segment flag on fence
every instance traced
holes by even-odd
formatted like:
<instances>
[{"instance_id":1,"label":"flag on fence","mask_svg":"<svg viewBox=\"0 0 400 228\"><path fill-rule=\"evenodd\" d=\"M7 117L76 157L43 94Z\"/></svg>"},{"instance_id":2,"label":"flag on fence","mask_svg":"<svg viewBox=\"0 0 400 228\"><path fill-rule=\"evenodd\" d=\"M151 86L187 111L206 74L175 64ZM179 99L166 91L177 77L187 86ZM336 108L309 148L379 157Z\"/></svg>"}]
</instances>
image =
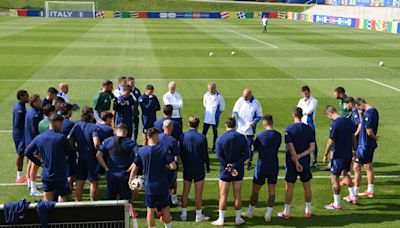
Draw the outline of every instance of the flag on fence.
<instances>
[{"instance_id":1,"label":"flag on fence","mask_svg":"<svg viewBox=\"0 0 400 228\"><path fill-rule=\"evenodd\" d=\"M245 19L246 17L246 13L244 12L237 12L237 18L240 19Z\"/></svg>"},{"instance_id":2,"label":"flag on fence","mask_svg":"<svg viewBox=\"0 0 400 228\"><path fill-rule=\"evenodd\" d=\"M119 11L115 11L114 14L114 18L121 18L122 16L121 12Z\"/></svg>"},{"instance_id":3,"label":"flag on fence","mask_svg":"<svg viewBox=\"0 0 400 228\"><path fill-rule=\"evenodd\" d=\"M220 13L221 17L221 18L225 19L229 18L230 15L229 12L222 12Z\"/></svg>"},{"instance_id":4,"label":"flag on fence","mask_svg":"<svg viewBox=\"0 0 400 228\"><path fill-rule=\"evenodd\" d=\"M96 18L105 18L105 12L103 11L97 11L96 14Z\"/></svg>"},{"instance_id":5,"label":"flag on fence","mask_svg":"<svg viewBox=\"0 0 400 228\"><path fill-rule=\"evenodd\" d=\"M139 17L139 12L133 12L132 10L131 14L131 18L139 18L140 16Z\"/></svg>"}]
</instances>

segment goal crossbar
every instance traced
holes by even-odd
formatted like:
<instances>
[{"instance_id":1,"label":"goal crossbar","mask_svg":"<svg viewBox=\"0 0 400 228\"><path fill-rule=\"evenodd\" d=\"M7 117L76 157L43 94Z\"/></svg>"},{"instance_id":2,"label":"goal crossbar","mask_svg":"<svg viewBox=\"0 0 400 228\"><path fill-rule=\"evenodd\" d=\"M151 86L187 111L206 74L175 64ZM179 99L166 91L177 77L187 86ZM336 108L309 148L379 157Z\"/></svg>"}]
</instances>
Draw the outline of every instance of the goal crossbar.
<instances>
[{"instance_id":1,"label":"goal crossbar","mask_svg":"<svg viewBox=\"0 0 400 228\"><path fill-rule=\"evenodd\" d=\"M50 17L50 11L52 11L50 8L50 4L68 5L91 5L90 8L90 10L86 10L92 12L92 17L95 18L96 9L95 8L95 2L88 1L84 2L80 1L45 1L45 9L46 17ZM77 11L84 12L81 10L75 10Z\"/></svg>"}]
</instances>

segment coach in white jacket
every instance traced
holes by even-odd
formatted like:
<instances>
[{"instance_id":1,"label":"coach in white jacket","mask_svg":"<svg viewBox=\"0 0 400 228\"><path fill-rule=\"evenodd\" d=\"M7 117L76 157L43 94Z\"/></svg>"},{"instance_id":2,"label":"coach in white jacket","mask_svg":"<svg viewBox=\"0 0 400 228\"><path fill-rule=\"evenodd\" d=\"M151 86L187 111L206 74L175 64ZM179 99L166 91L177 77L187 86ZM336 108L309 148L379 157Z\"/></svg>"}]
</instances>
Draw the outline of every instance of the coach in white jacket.
<instances>
[{"instance_id":1,"label":"coach in white jacket","mask_svg":"<svg viewBox=\"0 0 400 228\"><path fill-rule=\"evenodd\" d=\"M204 94L203 99L203 105L205 109L204 118L203 132L202 133L206 136L210 126L212 126L213 132L213 145L212 149L213 153L215 150L215 146L216 140L218 137L218 126L221 113L225 110L225 102L223 97L216 89L216 85L213 81L208 84L208 92Z\"/></svg>"},{"instance_id":2,"label":"coach in white jacket","mask_svg":"<svg viewBox=\"0 0 400 228\"><path fill-rule=\"evenodd\" d=\"M183 100L181 96L177 91L176 93L176 84L174 81L170 81L168 85L168 92L164 94L163 99L164 105L172 105L173 109L172 117L170 118L177 120L181 125L182 127L182 121L181 110L183 107Z\"/></svg>"},{"instance_id":3,"label":"coach in white jacket","mask_svg":"<svg viewBox=\"0 0 400 228\"><path fill-rule=\"evenodd\" d=\"M302 108L303 114L302 121L303 123L308 125L309 126L315 131L315 120L316 110L318 105L318 101L312 96L311 97L310 89L307 85L302 87L301 91L302 93L302 97L299 101L297 107L298 107ZM317 145L313 153L314 157L313 164L312 164L315 168L317 165L317 156L318 152Z\"/></svg>"},{"instance_id":4,"label":"coach in white jacket","mask_svg":"<svg viewBox=\"0 0 400 228\"><path fill-rule=\"evenodd\" d=\"M246 136L248 143L250 153L249 156L249 160L247 170L251 170L252 166L251 167L254 152L252 148L254 137L256 130L256 125L261 119L263 115L261 106L260 102L256 99L254 97L251 90L246 88L243 92L243 96L238 99L235 104L233 110L233 115L236 119L237 123L237 132L238 132Z\"/></svg>"}]
</instances>

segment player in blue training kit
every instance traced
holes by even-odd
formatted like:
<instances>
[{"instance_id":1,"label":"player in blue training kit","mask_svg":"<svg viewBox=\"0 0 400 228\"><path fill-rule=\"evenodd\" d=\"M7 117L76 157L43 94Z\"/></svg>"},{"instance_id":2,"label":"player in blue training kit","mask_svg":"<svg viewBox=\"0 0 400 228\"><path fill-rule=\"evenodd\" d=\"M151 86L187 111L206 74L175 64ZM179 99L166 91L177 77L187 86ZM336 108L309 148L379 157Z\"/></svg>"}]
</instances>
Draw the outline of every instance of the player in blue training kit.
<instances>
[{"instance_id":1,"label":"player in blue training kit","mask_svg":"<svg viewBox=\"0 0 400 228\"><path fill-rule=\"evenodd\" d=\"M173 110L173 106L171 105L165 105L163 109L164 117L162 119L155 121L154 126L156 128L161 132L163 131L163 124L165 120L171 120L171 121L173 125L173 130L171 134L176 140L179 140L182 134L182 127L179 121L170 117L172 117Z\"/></svg>"},{"instance_id":2,"label":"player in blue training kit","mask_svg":"<svg viewBox=\"0 0 400 228\"><path fill-rule=\"evenodd\" d=\"M29 101L31 108L27 112L25 118L25 123L24 136L25 146L27 147L35 137L39 135L39 123L43 118L42 106L42 102L38 94L32 94L29 99ZM42 196L42 193L38 191L37 184L36 185L37 172L39 167L30 161L28 163L27 169L28 185L28 189L30 189L30 195L37 196ZM37 155L39 159L41 155Z\"/></svg>"},{"instance_id":3,"label":"player in blue training kit","mask_svg":"<svg viewBox=\"0 0 400 228\"><path fill-rule=\"evenodd\" d=\"M235 130L236 122L235 118L229 118L225 121L225 125L227 132L217 139L216 146L216 155L220 165L220 178L219 185L220 189L219 210L219 217L216 221L212 221L212 225L220 226L224 226L225 215L227 204L227 196L232 182L235 201L234 203L235 211L235 222L238 226L246 222L241 217L242 212L241 207L241 190L243 182L244 170L244 162L249 158L249 149L246 137Z\"/></svg>"},{"instance_id":4,"label":"player in blue training kit","mask_svg":"<svg viewBox=\"0 0 400 228\"><path fill-rule=\"evenodd\" d=\"M18 100L13 107L13 138L17 154L16 165L17 163L17 172L16 183L24 183L28 180L23 175L23 164L24 156L25 142L24 137L25 123L26 109L25 104L29 103L29 96L27 90L19 90L16 96Z\"/></svg>"},{"instance_id":5,"label":"player in blue training kit","mask_svg":"<svg viewBox=\"0 0 400 228\"><path fill-rule=\"evenodd\" d=\"M189 123L190 129L181 136L180 143L180 154L183 165L183 177L184 181L182 195L182 212L180 217L185 222L187 218L187 213L188 197L192 183L194 181L195 189L195 195L196 215L195 222L208 221L209 217L204 216L202 212L202 197L205 175L205 171L210 172L210 169L207 140L205 136L197 131L200 121L198 117L192 116L189 119Z\"/></svg>"},{"instance_id":6,"label":"player in blue training kit","mask_svg":"<svg viewBox=\"0 0 400 228\"><path fill-rule=\"evenodd\" d=\"M43 184L43 197L45 201L57 201L58 196L62 197L63 201L68 201L72 200L71 193L67 179L67 162L66 157L69 156L73 149L68 142L67 138L62 134L60 133L63 125L63 117L56 114L53 114L50 118L50 129L35 138L26 149L25 154L28 158L38 166L41 166L43 170L41 176ZM36 150L41 156L41 161L34 155Z\"/></svg>"},{"instance_id":7,"label":"player in blue training kit","mask_svg":"<svg viewBox=\"0 0 400 228\"><path fill-rule=\"evenodd\" d=\"M63 108L61 110L61 115L62 115L64 119L63 126L61 130L61 132L64 136L68 137L69 134L73 127L74 127L75 123L71 120L70 119L72 115L73 109L73 105L71 104L65 104ZM73 190L73 186L74 184L76 171L77 161L77 154L75 150L74 151L74 152L70 154L67 159L67 164L68 162L67 169L67 174L70 187L71 191Z\"/></svg>"},{"instance_id":8,"label":"player in blue training kit","mask_svg":"<svg viewBox=\"0 0 400 228\"><path fill-rule=\"evenodd\" d=\"M310 165L310 155L315 149L315 134L313 129L309 126L301 122L303 110L298 107L293 110L292 117L295 123L286 128L285 132L286 154L286 173L285 177L286 185L286 194L284 211L278 213L278 216L286 219L290 219L290 208L293 195L294 185L299 175L304 188L306 205L305 213L307 218L312 218L311 203L312 195L310 181L312 177Z\"/></svg>"},{"instance_id":9,"label":"player in blue training kit","mask_svg":"<svg viewBox=\"0 0 400 228\"><path fill-rule=\"evenodd\" d=\"M131 94L130 89L131 88L125 87L122 88L121 96L115 98L114 106L113 108L116 112L116 124L125 124L128 128L128 133L127 137L132 138L133 128L133 110L135 106L135 102L136 102Z\"/></svg>"},{"instance_id":10,"label":"player in blue training kit","mask_svg":"<svg viewBox=\"0 0 400 228\"><path fill-rule=\"evenodd\" d=\"M254 175L253 182L252 195L251 195L249 207L245 216L252 218L254 214L254 210L258 200L259 192L267 179L268 185L268 192L269 194L267 204L267 210L264 216L266 223L271 221L272 206L273 207L275 203L275 188L277 181L279 168L278 153L282 140L282 135L277 131L273 129L273 119L271 115L265 115L262 119L263 126L265 131L259 134L256 138L254 142L254 147L259 153Z\"/></svg>"},{"instance_id":11,"label":"player in blue training kit","mask_svg":"<svg viewBox=\"0 0 400 228\"><path fill-rule=\"evenodd\" d=\"M347 201L356 204L357 200L354 194L351 178L348 173L350 169L353 156L353 149L355 152L355 147L356 143L354 133L356 130L353 123L349 118L341 117L333 106L326 106L325 112L326 116L331 120L329 139L327 143L323 161L326 162L330 151L332 151L331 170L331 178L334 195L334 203L325 206L326 209L331 210L341 210L340 201L340 184L339 179L341 174L348 185L349 189L349 196Z\"/></svg>"},{"instance_id":12,"label":"player in blue training kit","mask_svg":"<svg viewBox=\"0 0 400 228\"><path fill-rule=\"evenodd\" d=\"M107 199L112 200L120 199L123 200L130 200L132 197L132 193L127 183L129 179L129 174L128 170L132 164L135 154L136 142L127 137L128 131L128 127L124 124L119 124L116 129L116 136L107 138L102 144L99 149L96 156L98 160L100 165L104 168L107 173ZM105 161L105 156L107 158Z\"/></svg>"},{"instance_id":13,"label":"player in blue training kit","mask_svg":"<svg viewBox=\"0 0 400 228\"><path fill-rule=\"evenodd\" d=\"M82 201L83 191L86 179L90 182L90 200L94 201L98 199L98 189L99 171L100 167L96 158L96 154L98 147L95 147L94 138L97 137L97 128L94 117L94 112L92 108L88 107L84 107L82 110L81 120L77 121L70 133L68 137L71 143L75 148L79 155L78 160L76 175L76 179L78 180L75 196L77 201Z\"/></svg>"},{"instance_id":14,"label":"player in blue training kit","mask_svg":"<svg viewBox=\"0 0 400 228\"><path fill-rule=\"evenodd\" d=\"M374 172L372 163L375 150L378 146L376 141L379 141L379 137L377 135L378 131L379 119L379 114L377 110L363 99L359 97L356 101L357 108L363 112L361 123L361 128L358 143L357 153L356 154L357 158L354 164L353 171L354 169L354 189L356 196L363 196L374 197ZM361 183L362 175L361 169L363 165L367 171L368 186L367 190L359 194L359 188Z\"/></svg>"},{"instance_id":15,"label":"player in blue training kit","mask_svg":"<svg viewBox=\"0 0 400 228\"><path fill-rule=\"evenodd\" d=\"M139 98L139 103L142 110L142 123L143 131L144 145L147 145L147 140L146 133L147 129L151 128L154 126L154 122L157 120L156 116L156 112L160 110L160 106L159 102L157 98L153 93L154 93L154 88L152 85L148 85L147 84L145 93Z\"/></svg>"},{"instance_id":16,"label":"player in blue training kit","mask_svg":"<svg viewBox=\"0 0 400 228\"><path fill-rule=\"evenodd\" d=\"M172 134L174 127L172 121L173 120L165 120L163 124L163 133L159 135L159 144L163 147L173 156L175 161L178 165L179 147L178 141L172 136ZM172 170L168 172L168 175L169 185L171 193L171 199L172 207L176 207L179 204L176 193L177 189L177 170Z\"/></svg>"},{"instance_id":17,"label":"player in blue training kit","mask_svg":"<svg viewBox=\"0 0 400 228\"><path fill-rule=\"evenodd\" d=\"M157 129L153 128L149 128L146 132L146 136L148 139L148 146L141 147L138 151L131 168L130 178L127 184L132 188L131 183L133 179L137 174L139 167L143 167L145 176L145 202L147 209L147 219L148 227L155 227L154 216L155 208L159 205L162 209L163 216L162 218L167 228L172 228L169 203L170 205L170 198L168 178L168 170L176 170L176 163L171 155L165 148L158 144L159 140L159 133Z\"/></svg>"}]
</instances>

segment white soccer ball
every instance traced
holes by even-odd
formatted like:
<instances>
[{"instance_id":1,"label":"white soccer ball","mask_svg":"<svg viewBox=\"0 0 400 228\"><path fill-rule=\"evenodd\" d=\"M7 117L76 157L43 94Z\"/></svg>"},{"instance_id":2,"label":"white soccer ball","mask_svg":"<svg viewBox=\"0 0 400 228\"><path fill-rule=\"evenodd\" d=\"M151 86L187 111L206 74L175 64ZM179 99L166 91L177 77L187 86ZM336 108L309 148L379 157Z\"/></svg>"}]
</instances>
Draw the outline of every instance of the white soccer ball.
<instances>
[{"instance_id":1,"label":"white soccer ball","mask_svg":"<svg viewBox=\"0 0 400 228\"><path fill-rule=\"evenodd\" d=\"M137 176L132 180L131 185L132 189L137 190L142 190L144 187L144 180L142 176Z\"/></svg>"},{"instance_id":2,"label":"white soccer ball","mask_svg":"<svg viewBox=\"0 0 400 228\"><path fill-rule=\"evenodd\" d=\"M232 51L231 54L232 56L236 54L235 51Z\"/></svg>"},{"instance_id":3,"label":"white soccer ball","mask_svg":"<svg viewBox=\"0 0 400 228\"><path fill-rule=\"evenodd\" d=\"M209 54L209 58L210 57L214 56L213 52L210 52Z\"/></svg>"},{"instance_id":4,"label":"white soccer ball","mask_svg":"<svg viewBox=\"0 0 400 228\"><path fill-rule=\"evenodd\" d=\"M382 61L380 61L379 64L379 66L384 66L384 62Z\"/></svg>"}]
</instances>

